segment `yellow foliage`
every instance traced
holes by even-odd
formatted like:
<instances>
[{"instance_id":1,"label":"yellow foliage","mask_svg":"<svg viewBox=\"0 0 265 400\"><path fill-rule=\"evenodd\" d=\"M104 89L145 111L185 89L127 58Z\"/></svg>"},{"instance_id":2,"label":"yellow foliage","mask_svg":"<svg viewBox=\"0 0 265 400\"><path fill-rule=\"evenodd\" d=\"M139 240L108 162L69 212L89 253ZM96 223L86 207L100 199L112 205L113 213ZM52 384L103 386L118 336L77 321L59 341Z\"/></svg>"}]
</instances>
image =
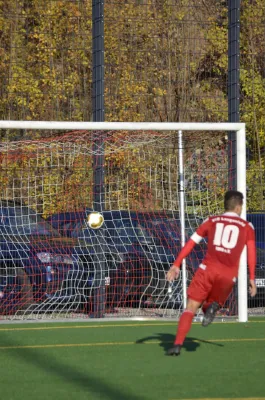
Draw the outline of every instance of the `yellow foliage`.
<instances>
[{"instance_id":1,"label":"yellow foliage","mask_svg":"<svg viewBox=\"0 0 265 400\"><path fill-rule=\"evenodd\" d=\"M105 101L106 121L222 121L227 119L227 52L228 40L227 11L222 2L207 0L202 7L196 0L130 1L111 1L105 0ZM0 28L1 32L0 71L1 88L0 109L1 119L27 120L90 120L92 112L91 92L92 70L92 0L68 1L50 1L36 0L30 2L13 0L0 1ZM263 205L263 167L265 155L261 152L265 143L264 56L265 52L264 31L265 8L263 0L242 0L241 15L241 120L247 123L247 136L253 167L260 183L259 189L252 188L251 196L256 200L253 204L258 205L257 198ZM2 166L0 180L4 193L13 179L22 179L21 196L26 199L30 196L37 198L37 189L34 194L27 193L27 182L43 191L45 213L59 209L71 207L83 197L91 200L91 189L84 181L91 181L91 160L75 159L75 168L68 175L61 169L56 170L50 165L51 159L46 154L38 165L28 156L15 158L7 157L2 160L9 168ZM142 204L140 198L148 197L144 191L149 178L147 170L153 159L139 165L139 153L134 150L130 154L131 175L137 176L138 189L135 182L130 188L130 195L138 205ZM110 182L121 179L123 188L126 184L123 170L127 168L128 155L121 151L105 160L111 167ZM26 132L27 138L39 139L41 132ZM76 199L76 187L82 187L83 196ZM19 139L17 132L11 132L9 139ZM21 168L25 168L28 173L21 177ZM249 186L254 175L248 173ZM39 199L34 202L39 208ZM119 188L117 198L121 196ZM82 167L83 162L87 170Z\"/></svg>"}]
</instances>

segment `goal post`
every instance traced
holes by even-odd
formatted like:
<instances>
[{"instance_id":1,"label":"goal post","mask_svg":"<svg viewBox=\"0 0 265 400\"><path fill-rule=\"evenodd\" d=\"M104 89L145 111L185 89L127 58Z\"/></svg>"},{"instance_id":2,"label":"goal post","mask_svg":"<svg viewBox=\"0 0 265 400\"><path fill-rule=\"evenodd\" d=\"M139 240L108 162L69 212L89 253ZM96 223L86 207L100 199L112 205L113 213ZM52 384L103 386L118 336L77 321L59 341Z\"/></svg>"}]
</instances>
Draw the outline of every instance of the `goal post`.
<instances>
[{"instance_id":1,"label":"goal post","mask_svg":"<svg viewBox=\"0 0 265 400\"><path fill-rule=\"evenodd\" d=\"M243 207L241 215L243 219L246 219L246 159L246 139L245 124L241 124L243 126L236 131L236 137L237 159L237 189L243 193L244 199ZM238 306L239 322L246 322L248 318L248 314L247 301L248 297L247 276L247 258L246 249L244 249L241 257L240 262L238 282Z\"/></svg>"},{"instance_id":2,"label":"goal post","mask_svg":"<svg viewBox=\"0 0 265 400\"><path fill-rule=\"evenodd\" d=\"M90 233L89 240L86 245L75 228L71 235L77 235L79 246L78 260L86 258L89 271L95 271L87 277L85 269L77 273L75 268L67 272L70 287L58 287L53 290L57 297L55 306L48 294L43 309L34 278L29 274L38 302L23 314L24 319L33 310L34 315L46 315L67 316L80 312L80 304L84 303L94 289L105 285L109 275L99 271L97 264L103 255L93 254L94 248L105 254L105 247L110 249L108 257L114 257L116 264L112 261L111 273L115 275L115 287L110 289L112 306L109 315L115 315L118 308L122 316L143 315L147 317L164 316L176 316L180 311L168 312L176 309L176 302L172 305L171 292L167 290L165 279L165 264L157 269L156 264L161 251L169 264L171 259L166 251L171 247L171 256L179 241L183 244L194 224L188 221L186 233L180 230L179 238L171 237L163 220L165 214L169 220L179 219L177 227L183 225L183 218L193 215L198 224L210 212L222 211L224 190L228 190L228 173L236 174L237 189L243 193L245 201L241 217L246 218L246 148L245 123L170 123L148 122L84 122L52 121L16 121L2 120L0 124L3 139L0 145L0 154L3 174L1 199L25 202L43 216L52 219L54 214L85 212L83 219L93 206L89 186L93 184L93 165L89 158L98 154L102 160L101 149L93 146L95 137L103 137L106 154L104 164L95 167L106 169L106 184L100 185L105 190L104 201L105 222L109 227ZM247 322L247 269L246 250L241 257L238 284L238 321ZM129 246L139 258L133 268L136 274L129 278L125 276L116 276L116 265L124 262ZM236 132L237 154L237 171L229 172L226 133L231 131ZM132 244L132 238L128 236L129 228L133 230L132 235L136 235L136 225L132 225L132 212L137 220L137 234L144 238L138 247ZM48 281L49 263L47 258L44 285L42 276L38 277L39 285L46 288ZM185 305L186 287L186 271L184 271L182 297L180 310ZM115 218L121 218L122 237L117 238L117 229ZM176 135L190 133L183 141L182 150ZM123 301L132 287L134 291L126 305ZM17 139L16 130L28 132L23 138ZM143 297L145 306L141 313L136 314ZM4 263L3 271L8 271L10 260ZM147 262L151 277L144 274ZM127 261L124 271L132 265L132 260ZM72 298L67 304L63 303L67 296ZM37 252L38 257L45 257L44 252ZM148 303L151 297L160 301ZM56 252L62 257L63 247ZM182 158L182 152L188 149L187 154ZM127 313L130 304L133 314ZM117 249L124 248L122 255ZM158 239L150 235L151 230ZM127 216L121 217L121 210ZM162 246L162 242L166 244L167 250ZM97 283L92 281L97 275ZM186 185L189 192L186 198ZM92 283L88 289L89 278ZM58 228L61 221L57 220ZM65 256L68 263L72 262ZM219 174L221 178L214 179Z\"/></svg>"}]
</instances>

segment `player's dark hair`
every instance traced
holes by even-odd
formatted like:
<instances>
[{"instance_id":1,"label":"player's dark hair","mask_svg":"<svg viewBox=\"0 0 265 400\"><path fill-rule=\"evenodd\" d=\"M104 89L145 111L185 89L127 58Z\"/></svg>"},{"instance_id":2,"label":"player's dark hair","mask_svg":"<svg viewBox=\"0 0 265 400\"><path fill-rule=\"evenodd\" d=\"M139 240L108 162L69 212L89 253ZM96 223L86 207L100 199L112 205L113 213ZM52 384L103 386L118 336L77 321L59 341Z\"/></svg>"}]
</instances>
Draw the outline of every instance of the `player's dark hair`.
<instances>
[{"instance_id":1,"label":"player's dark hair","mask_svg":"<svg viewBox=\"0 0 265 400\"><path fill-rule=\"evenodd\" d=\"M237 205L242 205L243 203L243 195L241 192L233 190L230 190L226 192L224 198L224 207L226 211L230 211L234 210Z\"/></svg>"}]
</instances>

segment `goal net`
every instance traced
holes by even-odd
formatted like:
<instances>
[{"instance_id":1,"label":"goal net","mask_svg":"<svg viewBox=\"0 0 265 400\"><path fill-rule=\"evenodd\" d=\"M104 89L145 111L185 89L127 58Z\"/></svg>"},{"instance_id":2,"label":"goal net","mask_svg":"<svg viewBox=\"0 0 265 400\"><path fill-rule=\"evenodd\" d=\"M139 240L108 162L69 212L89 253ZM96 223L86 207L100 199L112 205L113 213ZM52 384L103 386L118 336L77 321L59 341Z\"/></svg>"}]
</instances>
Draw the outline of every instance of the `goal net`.
<instances>
[{"instance_id":1,"label":"goal net","mask_svg":"<svg viewBox=\"0 0 265 400\"><path fill-rule=\"evenodd\" d=\"M0 192L1 261L0 266L0 314L2 319L36 319L126 317L162 317L177 318L185 304L187 287L205 253L206 243L199 244L185 261L180 279L169 286L166 280L166 274L187 238L208 215L223 212L223 195L233 180L237 180L237 188L245 194L245 124L105 123L38 122L0 121L1 142L0 147ZM239 315L241 322L247 318L246 262L244 254L241 261L239 286L227 301L223 311L225 315ZM229 168L232 147L228 139L228 131L235 131L237 136L237 164L240 168ZM104 223L98 230L88 226L87 218L92 211L99 211L104 216Z\"/></svg>"}]
</instances>

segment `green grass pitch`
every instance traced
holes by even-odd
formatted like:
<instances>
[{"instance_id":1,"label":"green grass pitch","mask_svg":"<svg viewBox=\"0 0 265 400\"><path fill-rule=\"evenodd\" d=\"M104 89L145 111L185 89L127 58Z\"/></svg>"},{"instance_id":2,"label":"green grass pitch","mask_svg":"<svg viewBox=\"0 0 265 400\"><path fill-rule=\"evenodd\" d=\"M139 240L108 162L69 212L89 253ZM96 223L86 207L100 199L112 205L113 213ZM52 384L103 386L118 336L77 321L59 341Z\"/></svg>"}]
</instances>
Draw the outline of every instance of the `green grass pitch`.
<instances>
[{"instance_id":1,"label":"green grass pitch","mask_svg":"<svg viewBox=\"0 0 265 400\"><path fill-rule=\"evenodd\" d=\"M44 400L130 400L231 399L254 399L265 400L265 319L256 319L246 323L214 323L206 328L194 323L180 357L169 357L165 355L166 350L170 347L175 337L176 325L175 321L130 321L63 323L0 324L0 395L5 400L25 400L29 399Z\"/></svg>"}]
</instances>

